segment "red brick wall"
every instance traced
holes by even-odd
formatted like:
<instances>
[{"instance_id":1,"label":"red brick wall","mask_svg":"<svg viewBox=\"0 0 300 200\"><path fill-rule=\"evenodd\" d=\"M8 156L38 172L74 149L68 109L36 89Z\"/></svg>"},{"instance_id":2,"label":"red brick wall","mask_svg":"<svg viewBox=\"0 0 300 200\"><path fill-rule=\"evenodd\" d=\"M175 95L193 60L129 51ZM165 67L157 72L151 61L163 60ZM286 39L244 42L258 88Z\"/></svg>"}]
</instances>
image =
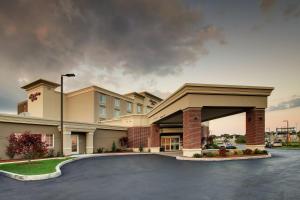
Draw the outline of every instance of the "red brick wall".
<instances>
[{"instance_id":1,"label":"red brick wall","mask_svg":"<svg viewBox=\"0 0 300 200\"><path fill-rule=\"evenodd\" d=\"M246 112L246 144L251 145L263 145L265 142L265 110L263 109L251 109Z\"/></svg>"},{"instance_id":2,"label":"red brick wall","mask_svg":"<svg viewBox=\"0 0 300 200\"><path fill-rule=\"evenodd\" d=\"M197 149L201 148L201 136L202 138L201 131L201 109L199 108L190 108L183 111L183 148L186 149Z\"/></svg>"},{"instance_id":3,"label":"red brick wall","mask_svg":"<svg viewBox=\"0 0 300 200\"><path fill-rule=\"evenodd\" d=\"M144 147L148 147L148 139L150 135L150 127L131 127L129 128L128 129L128 142L129 148L139 148L140 146Z\"/></svg>"},{"instance_id":4,"label":"red brick wall","mask_svg":"<svg viewBox=\"0 0 300 200\"><path fill-rule=\"evenodd\" d=\"M150 147L160 147L160 130L158 125L156 124L152 124L150 127Z\"/></svg>"},{"instance_id":5,"label":"red brick wall","mask_svg":"<svg viewBox=\"0 0 300 200\"><path fill-rule=\"evenodd\" d=\"M139 148L140 146L147 147L160 147L160 135L159 126L155 124L153 124L149 127L134 127L128 128L128 142L129 148Z\"/></svg>"}]
</instances>

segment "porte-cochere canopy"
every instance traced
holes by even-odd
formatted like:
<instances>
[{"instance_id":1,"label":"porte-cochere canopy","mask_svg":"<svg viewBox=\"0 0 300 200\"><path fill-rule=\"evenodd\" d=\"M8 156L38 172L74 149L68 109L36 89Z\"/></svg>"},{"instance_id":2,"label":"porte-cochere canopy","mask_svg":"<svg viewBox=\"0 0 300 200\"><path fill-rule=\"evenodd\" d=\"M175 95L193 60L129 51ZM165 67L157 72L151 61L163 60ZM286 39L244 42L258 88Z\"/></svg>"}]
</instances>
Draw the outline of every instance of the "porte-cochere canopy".
<instances>
[{"instance_id":1,"label":"porte-cochere canopy","mask_svg":"<svg viewBox=\"0 0 300 200\"><path fill-rule=\"evenodd\" d=\"M264 148L265 108L267 108L267 100L274 88L272 87L250 86L221 85L201 84L195 84L189 83L184 85L165 100L163 101L147 114L151 125L149 129L149 139L148 144L151 150L155 151L159 151L160 144L159 127L163 127L182 124L183 134L183 156L191 156L196 153L201 153L201 140L202 136L201 129L201 123L207 121L224 117L244 112L246 112L246 137L248 148ZM130 130L135 131L140 127L135 127Z\"/></svg>"}]
</instances>

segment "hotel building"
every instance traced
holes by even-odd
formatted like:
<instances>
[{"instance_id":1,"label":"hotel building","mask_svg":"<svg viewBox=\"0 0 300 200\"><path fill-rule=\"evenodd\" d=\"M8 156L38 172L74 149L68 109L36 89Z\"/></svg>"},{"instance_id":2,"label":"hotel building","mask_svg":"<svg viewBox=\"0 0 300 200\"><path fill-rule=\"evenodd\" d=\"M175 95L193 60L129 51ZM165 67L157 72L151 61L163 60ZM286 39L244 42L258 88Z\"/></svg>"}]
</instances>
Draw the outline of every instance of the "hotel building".
<instances>
[{"instance_id":1,"label":"hotel building","mask_svg":"<svg viewBox=\"0 0 300 200\"><path fill-rule=\"evenodd\" d=\"M40 79L21 87L27 92L27 99L17 105L18 115L0 115L0 158L6 159L5 151L7 144L7 137L12 133L18 134L27 131L36 134L41 134L46 143L57 152L62 152L66 155L74 154L93 153L99 148L110 150L114 141L119 149L119 138L128 137L128 148L138 151L141 146L146 151L154 152L165 151L183 151L183 156L191 156L196 153L201 153L202 148L209 133L208 122L211 120L239 113L246 112L246 135L248 148L264 148L264 125L265 121L264 114L267 107L267 98L274 88L266 87L219 85L197 84L185 84L164 100L148 92L134 92L126 94L119 94L97 86L92 86L63 94L64 127L60 127L60 94L57 90L60 85L56 83Z\"/></svg>"}]
</instances>

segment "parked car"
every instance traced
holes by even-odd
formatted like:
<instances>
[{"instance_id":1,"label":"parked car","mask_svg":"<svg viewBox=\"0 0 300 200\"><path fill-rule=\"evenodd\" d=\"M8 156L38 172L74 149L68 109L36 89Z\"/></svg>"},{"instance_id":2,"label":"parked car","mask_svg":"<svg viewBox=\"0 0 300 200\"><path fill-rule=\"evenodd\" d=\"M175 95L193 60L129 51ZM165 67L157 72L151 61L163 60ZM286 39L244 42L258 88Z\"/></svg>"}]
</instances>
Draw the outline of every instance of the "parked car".
<instances>
[{"instance_id":1,"label":"parked car","mask_svg":"<svg viewBox=\"0 0 300 200\"><path fill-rule=\"evenodd\" d=\"M271 145L274 147L282 147L282 142L275 142Z\"/></svg>"}]
</instances>

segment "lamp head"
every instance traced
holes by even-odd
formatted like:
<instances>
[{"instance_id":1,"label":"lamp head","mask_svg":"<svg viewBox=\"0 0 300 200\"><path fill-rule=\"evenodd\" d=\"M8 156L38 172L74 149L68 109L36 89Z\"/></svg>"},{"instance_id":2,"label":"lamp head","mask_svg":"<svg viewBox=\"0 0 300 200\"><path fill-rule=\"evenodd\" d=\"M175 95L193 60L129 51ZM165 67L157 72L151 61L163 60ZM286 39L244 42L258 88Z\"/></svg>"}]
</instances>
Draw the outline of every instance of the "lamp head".
<instances>
[{"instance_id":1,"label":"lamp head","mask_svg":"<svg viewBox=\"0 0 300 200\"><path fill-rule=\"evenodd\" d=\"M75 77L75 74L73 73L68 73L70 74L65 74L62 76L71 77Z\"/></svg>"}]
</instances>

